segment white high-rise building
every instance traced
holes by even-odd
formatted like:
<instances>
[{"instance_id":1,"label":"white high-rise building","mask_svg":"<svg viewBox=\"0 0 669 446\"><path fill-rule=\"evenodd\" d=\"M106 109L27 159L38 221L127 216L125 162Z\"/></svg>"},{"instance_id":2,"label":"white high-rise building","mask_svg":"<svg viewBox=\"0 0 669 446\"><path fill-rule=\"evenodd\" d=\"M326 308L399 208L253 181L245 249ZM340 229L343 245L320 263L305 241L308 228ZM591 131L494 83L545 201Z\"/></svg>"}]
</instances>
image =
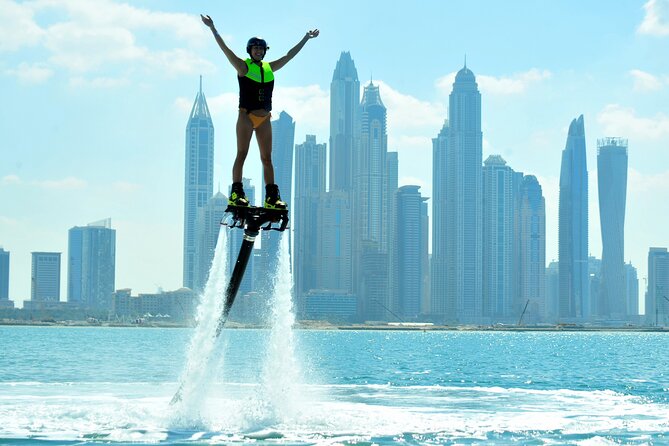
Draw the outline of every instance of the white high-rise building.
<instances>
[{"instance_id":1,"label":"white high-rise building","mask_svg":"<svg viewBox=\"0 0 669 446\"><path fill-rule=\"evenodd\" d=\"M445 158L438 160L446 168L433 179L436 188L434 194L437 199L434 212L439 215L435 225L434 244L440 248L434 252L432 273L440 276L433 281L431 305L434 316L437 320L463 323L478 322L482 315L482 182L481 178L482 164L481 100L474 73L465 66L456 75L449 101L449 121L446 133L448 140L444 145ZM446 209L437 208L443 203Z\"/></svg>"},{"instance_id":2,"label":"white high-rise building","mask_svg":"<svg viewBox=\"0 0 669 446\"><path fill-rule=\"evenodd\" d=\"M183 286L192 289L196 288L195 276L197 241L197 225L198 209L206 205L213 194L214 137L214 129L213 124L202 88L202 80L200 76L200 89L197 95L190 114L186 130L185 153L184 208L183 280Z\"/></svg>"}]
</instances>

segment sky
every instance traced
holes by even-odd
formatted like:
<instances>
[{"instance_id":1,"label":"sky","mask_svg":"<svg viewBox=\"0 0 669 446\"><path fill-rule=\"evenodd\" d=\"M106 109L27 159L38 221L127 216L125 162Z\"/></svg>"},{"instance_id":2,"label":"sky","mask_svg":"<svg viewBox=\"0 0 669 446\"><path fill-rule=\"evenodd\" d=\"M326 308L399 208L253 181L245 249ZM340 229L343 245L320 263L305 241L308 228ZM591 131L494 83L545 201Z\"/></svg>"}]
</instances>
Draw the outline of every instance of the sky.
<instances>
[{"instance_id":1,"label":"sky","mask_svg":"<svg viewBox=\"0 0 669 446\"><path fill-rule=\"evenodd\" d=\"M399 185L418 184L424 196L431 197L431 145L448 115L448 99L456 72L466 64L475 74L482 97L483 159L499 153L514 170L538 176L546 200L547 262L557 259L557 223L560 162L571 120L584 114L589 178L589 252L601 258L596 162L598 137L624 137L630 142L624 258L638 268L642 301L649 246L669 246L669 56L669 0L587 1L487 0L363 1L312 2L294 0L258 3L218 1L0 0L0 246L11 253L9 296L19 308L30 295L31 251L62 251L61 300L66 300L67 266L67 230L109 217L116 232L116 288L132 288L134 294L182 287L183 206L185 127L201 79L215 128L215 190L228 191L233 157L238 87L235 74L198 14L209 14L233 52L245 58L245 42L253 35L263 36L270 46L267 61L281 57L311 29L320 28L320 37L310 40L299 54L275 76L274 116L285 110L296 121L295 144L303 143L308 133L327 144L329 136L329 90L335 65L342 51L350 51L362 85L377 84L388 114L388 149L399 153ZM257 148L253 143L243 174L259 186L262 178Z\"/></svg>"}]
</instances>

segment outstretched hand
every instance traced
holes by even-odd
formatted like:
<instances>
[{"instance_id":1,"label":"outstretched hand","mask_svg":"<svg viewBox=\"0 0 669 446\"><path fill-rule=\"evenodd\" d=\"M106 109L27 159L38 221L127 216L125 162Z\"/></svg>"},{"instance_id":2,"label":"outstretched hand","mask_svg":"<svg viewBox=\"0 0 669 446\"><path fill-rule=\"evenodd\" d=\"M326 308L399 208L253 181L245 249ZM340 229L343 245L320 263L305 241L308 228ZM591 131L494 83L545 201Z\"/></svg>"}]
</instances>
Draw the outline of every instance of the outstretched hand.
<instances>
[{"instance_id":1,"label":"outstretched hand","mask_svg":"<svg viewBox=\"0 0 669 446\"><path fill-rule=\"evenodd\" d=\"M319 35L319 31L318 29L314 29L307 32L306 35L309 39L317 37Z\"/></svg>"},{"instance_id":2,"label":"outstretched hand","mask_svg":"<svg viewBox=\"0 0 669 446\"><path fill-rule=\"evenodd\" d=\"M213 19L208 15L202 15L201 13L201 19L204 24L210 28L214 26Z\"/></svg>"}]
</instances>

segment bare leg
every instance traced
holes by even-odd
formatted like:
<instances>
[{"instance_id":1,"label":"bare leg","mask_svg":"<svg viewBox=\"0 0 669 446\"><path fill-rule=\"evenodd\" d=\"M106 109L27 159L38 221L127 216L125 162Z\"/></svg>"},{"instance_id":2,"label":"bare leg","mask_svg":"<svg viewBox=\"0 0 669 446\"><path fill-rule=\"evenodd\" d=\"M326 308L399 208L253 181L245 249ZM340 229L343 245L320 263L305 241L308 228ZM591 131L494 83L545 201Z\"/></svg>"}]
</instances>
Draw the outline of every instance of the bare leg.
<instances>
[{"instance_id":1,"label":"bare leg","mask_svg":"<svg viewBox=\"0 0 669 446\"><path fill-rule=\"evenodd\" d=\"M274 171L272 161L272 129L270 119L266 119L256 130L256 137L260 152L260 156L263 168L263 172L265 184L274 184Z\"/></svg>"},{"instance_id":2,"label":"bare leg","mask_svg":"<svg viewBox=\"0 0 669 446\"><path fill-rule=\"evenodd\" d=\"M244 163L248 153L250 145L250 141L253 133L253 127L251 121L244 111L239 111L236 127L237 145L237 152L232 171L232 182L242 182L243 169Z\"/></svg>"}]
</instances>

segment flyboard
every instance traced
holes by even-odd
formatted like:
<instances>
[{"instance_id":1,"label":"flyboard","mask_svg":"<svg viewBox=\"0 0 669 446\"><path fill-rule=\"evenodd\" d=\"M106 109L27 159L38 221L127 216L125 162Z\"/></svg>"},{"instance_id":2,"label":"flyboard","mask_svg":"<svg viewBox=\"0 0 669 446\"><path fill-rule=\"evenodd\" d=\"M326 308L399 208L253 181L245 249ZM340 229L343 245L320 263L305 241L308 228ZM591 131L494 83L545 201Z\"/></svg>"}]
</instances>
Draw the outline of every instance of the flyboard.
<instances>
[{"instance_id":1,"label":"flyboard","mask_svg":"<svg viewBox=\"0 0 669 446\"><path fill-rule=\"evenodd\" d=\"M215 338L219 336L227 319L235 299L245 272L255 241L261 230L270 230L283 231L288 228L288 209L271 209L262 207L229 205L226 209L221 225L230 228L239 228L244 230L243 240L240 249L230 280L226 289L224 306L216 327ZM174 404L182 399L183 381L169 404Z\"/></svg>"}]
</instances>

